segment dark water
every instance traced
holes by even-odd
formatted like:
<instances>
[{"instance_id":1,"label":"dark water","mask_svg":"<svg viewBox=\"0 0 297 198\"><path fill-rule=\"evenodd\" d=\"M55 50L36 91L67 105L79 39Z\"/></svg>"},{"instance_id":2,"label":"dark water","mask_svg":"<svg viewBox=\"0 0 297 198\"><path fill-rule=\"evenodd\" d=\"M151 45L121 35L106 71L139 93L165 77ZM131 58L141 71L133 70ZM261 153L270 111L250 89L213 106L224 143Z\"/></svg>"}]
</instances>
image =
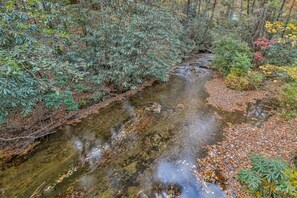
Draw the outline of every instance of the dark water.
<instances>
[{"instance_id":1,"label":"dark water","mask_svg":"<svg viewBox=\"0 0 297 198\"><path fill-rule=\"evenodd\" d=\"M152 86L123 102L115 102L105 109L100 110L97 115L91 116L75 127L71 126L67 127L62 131L52 136L37 148L36 152L31 158L19 165L7 169L1 173L0 190L0 196L5 197L116 197L199 197L203 198L214 197L227 197L218 185L205 183L195 176L197 169L196 159L205 155L204 146L215 143L221 139L221 130L223 123L215 117L217 111L206 104L207 94L204 87L205 82L211 78L212 71L204 68L210 64L211 56L207 54L202 54L183 65L176 67L173 71L169 82Z\"/></svg>"}]
</instances>

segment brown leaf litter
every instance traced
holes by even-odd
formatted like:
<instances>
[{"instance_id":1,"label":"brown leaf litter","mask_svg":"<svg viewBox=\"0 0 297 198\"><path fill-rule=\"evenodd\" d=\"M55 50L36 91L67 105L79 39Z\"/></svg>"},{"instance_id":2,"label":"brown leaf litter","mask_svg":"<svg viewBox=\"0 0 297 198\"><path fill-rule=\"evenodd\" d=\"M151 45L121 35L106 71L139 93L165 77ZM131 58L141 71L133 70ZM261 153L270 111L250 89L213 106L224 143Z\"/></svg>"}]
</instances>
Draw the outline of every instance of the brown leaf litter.
<instances>
[{"instance_id":1,"label":"brown leaf litter","mask_svg":"<svg viewBox=\"0 0 297 198\"><path fill-rule=\"evenodd\" d=\"M249 102L253 102L258 99L262 99L266 97L267 93L266 91L260 90L244 91L240 91L232 90L226 87L223 77L219 76L218 74L214 74L214 79L211 79L213 80L207 82L205 86L210 96L207 98L208 103L225 111L233 112L237 110L242 111L246 109Z\"/></svg>"},{"instance_id":2,"label":"brown leaf litter","mask_svg":"<svg viewBox=\"0 0 297 198\"><path fill-rule=\"evenodd\" d=\"M252 153L259 153L268 157L274 158L275 157L281 157L286 161L290 161L297 150L297 119L293 119L285 121L277 116L273 116L260 128L248 124L232 125L224 129L224 140L216 145L207 146L208 156L202 160L198 160L203 178L209 181L215 181L215 176L213 173L217 170L219 170L226 180L227 192L231 197L246 197L246 196L241 189L240 184L236 181L235 177L240 168L246 168L250 166L250 162L249 158Z\"/></svg>"},{"instance_id":3,"label":"brown leaf litter","mask_svg":"<svg viewBox=\"0 0 297 198\"><path fill-rule=\"evenodd\" d=\"M197 160L201 171L196 176L210 182L220 182L222 187L224 187L229 197L249 197L242 189L242 187L236 179L236 175L241 168L246 168L250 167L250 160L249 158L252 153L256 153L261 154L270 158L279 157L290 163L296 154L297 150L297 118L286 120L277 115L274 115L267 120L260 128L246 123L234 125L230 124L223 129L223 141L213 145L206 146L206 149L208 154L205 158ZM248 103L258 99L264 98L267 93L264 91L248 91L242 92L230 90L224 84L222 77L217 77L205 84L210 95L207 101L212 105L227 111L245 110Z\"/></svg>"}]
</instances>

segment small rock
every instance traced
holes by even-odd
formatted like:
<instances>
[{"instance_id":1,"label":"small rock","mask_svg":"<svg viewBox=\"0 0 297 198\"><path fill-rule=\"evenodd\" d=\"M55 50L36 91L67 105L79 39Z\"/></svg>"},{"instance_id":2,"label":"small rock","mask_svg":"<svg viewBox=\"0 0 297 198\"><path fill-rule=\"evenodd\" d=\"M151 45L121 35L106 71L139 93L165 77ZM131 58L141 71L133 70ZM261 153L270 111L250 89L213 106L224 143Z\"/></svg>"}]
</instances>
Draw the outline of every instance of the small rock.
<instances>
[{"instance_id":1,"label":"small rock","mask_svg":"<svg viewBox=\"0 0 297 198\"><path fill-rule=\"evenodd\" d=\"M184 109L186 107L182 104L178 104L177 107L179 109Z\"/></svg>"},{"instance_id":2,"label":"small rock","mask_svg":"<svg viewBox=\"0 0 297 198\"><path fill-rule=\"evenodd\" d=\"M147 111L151 111L151 108L149 107L145 107L145 109L143 110Z\"/></svg>"},{"instance_id":3,"label":"small rock","mask_svg":"<svg viewBox=\"0 0 297 198\"><path fill-rule=\"evenodd\" d=\"M152 111L155 113L158 113L159 115L160 111L161 113L162 107L160 104L156 103L154 103L152 107Z\"/></svg>"}]
</instances>

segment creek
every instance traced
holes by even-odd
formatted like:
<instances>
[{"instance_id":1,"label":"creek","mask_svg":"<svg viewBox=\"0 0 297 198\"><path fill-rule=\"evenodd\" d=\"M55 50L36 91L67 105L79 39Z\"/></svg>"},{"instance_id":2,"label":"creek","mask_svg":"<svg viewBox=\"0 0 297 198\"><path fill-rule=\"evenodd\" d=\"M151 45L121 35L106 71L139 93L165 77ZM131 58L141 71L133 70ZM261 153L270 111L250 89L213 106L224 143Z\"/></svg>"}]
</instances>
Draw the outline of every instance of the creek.
<instances>
[{"instance_id":1,"label":"creek","mask_svg":"<svg viewBox=\"0 0 297 198\"><path fill-rule=\"evenodd\" d=\"M190 198L195 197L208 198L227 197L218 184L209 184L200 180L195 174L198 170L196 159L205 156L204 146L218 142L222 137L221 133L224 122L235 120L239 123L244 121L243 113L227 114L207 104L206 99L208 95L203 84L212 78L212 70L208 69L212 58L211 54L200 54L172 70L169 82L160 84L156 84L123 101L115 102L84 120L76 126L68 126L57 133L48 137L43 143L38 146L31 157L19 165L8 168L1 173L0 196L5 197L101 197L105 198L114 197L175 197ZM219 113L223 119L217 119Z\"/></svg>"}]
</instances>

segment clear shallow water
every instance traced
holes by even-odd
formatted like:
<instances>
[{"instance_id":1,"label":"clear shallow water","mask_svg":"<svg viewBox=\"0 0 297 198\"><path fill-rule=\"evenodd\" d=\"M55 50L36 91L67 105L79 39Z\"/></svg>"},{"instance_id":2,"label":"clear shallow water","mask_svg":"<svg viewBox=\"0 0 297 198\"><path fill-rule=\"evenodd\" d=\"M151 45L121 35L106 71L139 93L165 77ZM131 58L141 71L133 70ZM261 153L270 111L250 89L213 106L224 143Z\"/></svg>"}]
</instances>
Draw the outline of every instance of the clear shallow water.
<instances>
[{"instance_id":1,"label":"clear shallow water","mask_svg":"<svg viewBox=\"0 0 297 198\"><path fill-rule=\"evenodd\" d=\"M204 87L205 82L211 78L211 71L200 67L210 65L211 55L203 54L176 68L172 72L172 77L168 83L157 84L132 97L125 101L112 103L108 108L100 110L97 115L91 116L75 127L69 126L62 131L50 137L38 147L34 155L20 165L8 168L0 174L1 178L0 185L3 197L138 197L217 197L227 197L218 185L206 184L195 177L194 173L198 170L196 166L196 158L205 155L203 146L217 142L221 139L220 129L223 123L215 117L215 110L206 104L207 94Z\"/></svg>"}]
</instances>

